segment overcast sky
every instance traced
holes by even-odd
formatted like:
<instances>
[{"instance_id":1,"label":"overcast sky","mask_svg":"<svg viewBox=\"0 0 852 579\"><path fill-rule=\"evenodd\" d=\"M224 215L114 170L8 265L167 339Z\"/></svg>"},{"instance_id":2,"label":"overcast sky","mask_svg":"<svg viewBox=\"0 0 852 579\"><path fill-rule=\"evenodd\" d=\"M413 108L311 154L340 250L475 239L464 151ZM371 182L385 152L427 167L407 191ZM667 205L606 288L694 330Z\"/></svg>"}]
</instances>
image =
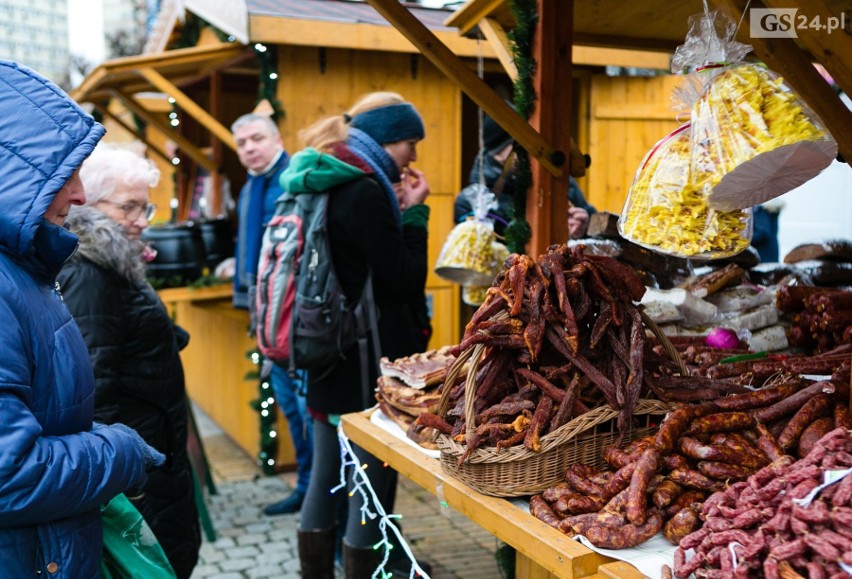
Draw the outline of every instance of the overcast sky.
<instances>
[{"instance_id":1,"label":"overcast sky","mask_svg":"<svg viewBox=\"0 0 852 579\"><path fill-rule=\"evenodd\" d=\"M84 56L95 65L102 62L105 56L105 47L103 29L103 8L101 0L68 0L69 45L71 54Z\"/></svg>"}]
</instances>

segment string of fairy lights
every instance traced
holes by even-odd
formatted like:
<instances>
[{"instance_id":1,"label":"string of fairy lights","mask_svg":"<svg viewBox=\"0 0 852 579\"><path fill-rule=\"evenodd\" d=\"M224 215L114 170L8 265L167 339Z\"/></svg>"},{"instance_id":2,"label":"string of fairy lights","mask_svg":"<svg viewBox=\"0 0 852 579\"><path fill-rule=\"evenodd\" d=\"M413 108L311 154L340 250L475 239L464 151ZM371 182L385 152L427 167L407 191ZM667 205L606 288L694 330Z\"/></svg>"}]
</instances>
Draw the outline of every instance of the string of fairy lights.
<instances>
[{"instance_id":1,"label":"string of fairy lights","mask_svg":"<svg viewBox=\"0 0 852 579\"><path fill-rule=\"evenodd\" d=\"M394 576L386 567L390 559L391 551L395 547L390 537L394 536L410 561L409 579L422 578L429 579L429 575L421 568L407 543L404 539L401 530L393 521L401 519L403 515L386 513L373 488L366 472L367 465L360 462L353 451L349 440L343 431L342 427L338 427L337 432L340 445L341 460L339 484L329 491L333 494L348 487L347 474L351 475L351 488L348 493L350 499L357 494L361 496L361 525L366 524L367 520L378 520L378 528L382 537L372 548L382 553L382 558L372 576L379 579L390 579Z\"/></svg>"}]
</instances>

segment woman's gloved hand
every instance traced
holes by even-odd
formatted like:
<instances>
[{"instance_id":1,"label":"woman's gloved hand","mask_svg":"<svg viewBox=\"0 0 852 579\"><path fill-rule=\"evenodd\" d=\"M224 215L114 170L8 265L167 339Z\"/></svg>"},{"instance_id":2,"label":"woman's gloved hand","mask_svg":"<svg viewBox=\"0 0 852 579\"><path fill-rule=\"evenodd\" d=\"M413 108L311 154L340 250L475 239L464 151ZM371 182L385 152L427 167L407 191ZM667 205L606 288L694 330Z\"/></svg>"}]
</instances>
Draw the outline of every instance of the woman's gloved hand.
<instances>
[{"instance_id":1,"label":"woman's gloved hand","mask_svg":"<svg viewBox=\"0 0 852 579\"><path fill-rule=\"evenodd\" d=\"M95 422L93 426L92 430L96 430L102 428L109 428L124 432L131 436L143 455L146 472L164 465L166 460L166 456L153 447L147 444L145 440L140 436L136 430L124 424L118 423L107 425Z\"/></svg>"}]
</instances>

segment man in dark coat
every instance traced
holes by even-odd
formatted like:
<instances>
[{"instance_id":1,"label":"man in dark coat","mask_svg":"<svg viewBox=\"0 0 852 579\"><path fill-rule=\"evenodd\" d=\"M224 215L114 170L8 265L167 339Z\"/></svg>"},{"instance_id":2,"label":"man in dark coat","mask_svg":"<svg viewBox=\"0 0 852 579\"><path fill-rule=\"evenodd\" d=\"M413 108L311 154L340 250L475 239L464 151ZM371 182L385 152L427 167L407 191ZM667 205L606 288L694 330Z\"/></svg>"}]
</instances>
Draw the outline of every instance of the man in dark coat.
<instances>
[{"instance_id":1,"label":"man in dark coat","mask_svg":"<svg viewBox=\"0 0 852 579\"><path fill-rule=\"evenodd\" d=\"M498 206L488 214L494 221L495 231L499 236L514 216L515 173L512 137L490 117L486 115L483 125L483 148L478 154L469 177L469 184L483 184L495 194ZM568 199L570 203L567 216L569 238L574 239L584 237L586 233L590 215L596 212L595 207L588 203L575 179L571 177L569 181ZM470 189L465 189L457 196L454 206L454 222L459 223L472 214L472 205L467 193Z\"/></svg>"},{"instance_id":2,"label":"man in dark coat","mask_svg":"<svg viewBox=\"0 0 852 579\"><path fill-rule=\"evenodd\" d=\"M237 145L237 151L241 164L248 170L248 179L241 190L238 202L238 234L236 248L234 282L234 306L240 308L249 307L249 288L256 285L257 270L263 233L275 210L275 202L283 192L280 182L280 176L289 164L289 156L284 148L278 127L270 117L253 113L240 116L232 125L231 129ZM309 484L312 459L312 423L305 400L304 372L298 372L296 377L291 377L285 367L266 363L263 371L268 374L275 398L287 420L296 456L297 470L297 486L290 495L266 507L263 512L269 516L299 512Z\"/></svg>"}]
</instances>

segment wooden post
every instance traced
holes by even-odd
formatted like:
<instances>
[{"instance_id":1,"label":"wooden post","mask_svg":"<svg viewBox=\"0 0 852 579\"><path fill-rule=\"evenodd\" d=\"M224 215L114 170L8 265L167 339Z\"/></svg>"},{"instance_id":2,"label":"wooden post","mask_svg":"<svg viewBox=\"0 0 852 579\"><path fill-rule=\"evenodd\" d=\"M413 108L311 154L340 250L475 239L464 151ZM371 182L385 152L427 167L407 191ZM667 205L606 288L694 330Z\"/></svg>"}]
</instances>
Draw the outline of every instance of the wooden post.
<instances>
[{"instance_id":1,"label":"wooden post","mask_svg":"<svg viewBox=\"0 0 852 579\"><path fill-rule=\"evenodd\" d=\"M545 141L553 144L555 150L567 153L571 150L572 76L573 0L538 0L539 17L533 45L533 56L536 62L536 71L533 81L537 102L529 124L541 134ZM533 258L544 252L546 247L554 243L564 243L567 239L567 195L570 175L566 169L561 176L554 176L532 158L532 184L527 196L527 219L532 229L532 236L527 251Z\"/></svg>"}]
</instances>

